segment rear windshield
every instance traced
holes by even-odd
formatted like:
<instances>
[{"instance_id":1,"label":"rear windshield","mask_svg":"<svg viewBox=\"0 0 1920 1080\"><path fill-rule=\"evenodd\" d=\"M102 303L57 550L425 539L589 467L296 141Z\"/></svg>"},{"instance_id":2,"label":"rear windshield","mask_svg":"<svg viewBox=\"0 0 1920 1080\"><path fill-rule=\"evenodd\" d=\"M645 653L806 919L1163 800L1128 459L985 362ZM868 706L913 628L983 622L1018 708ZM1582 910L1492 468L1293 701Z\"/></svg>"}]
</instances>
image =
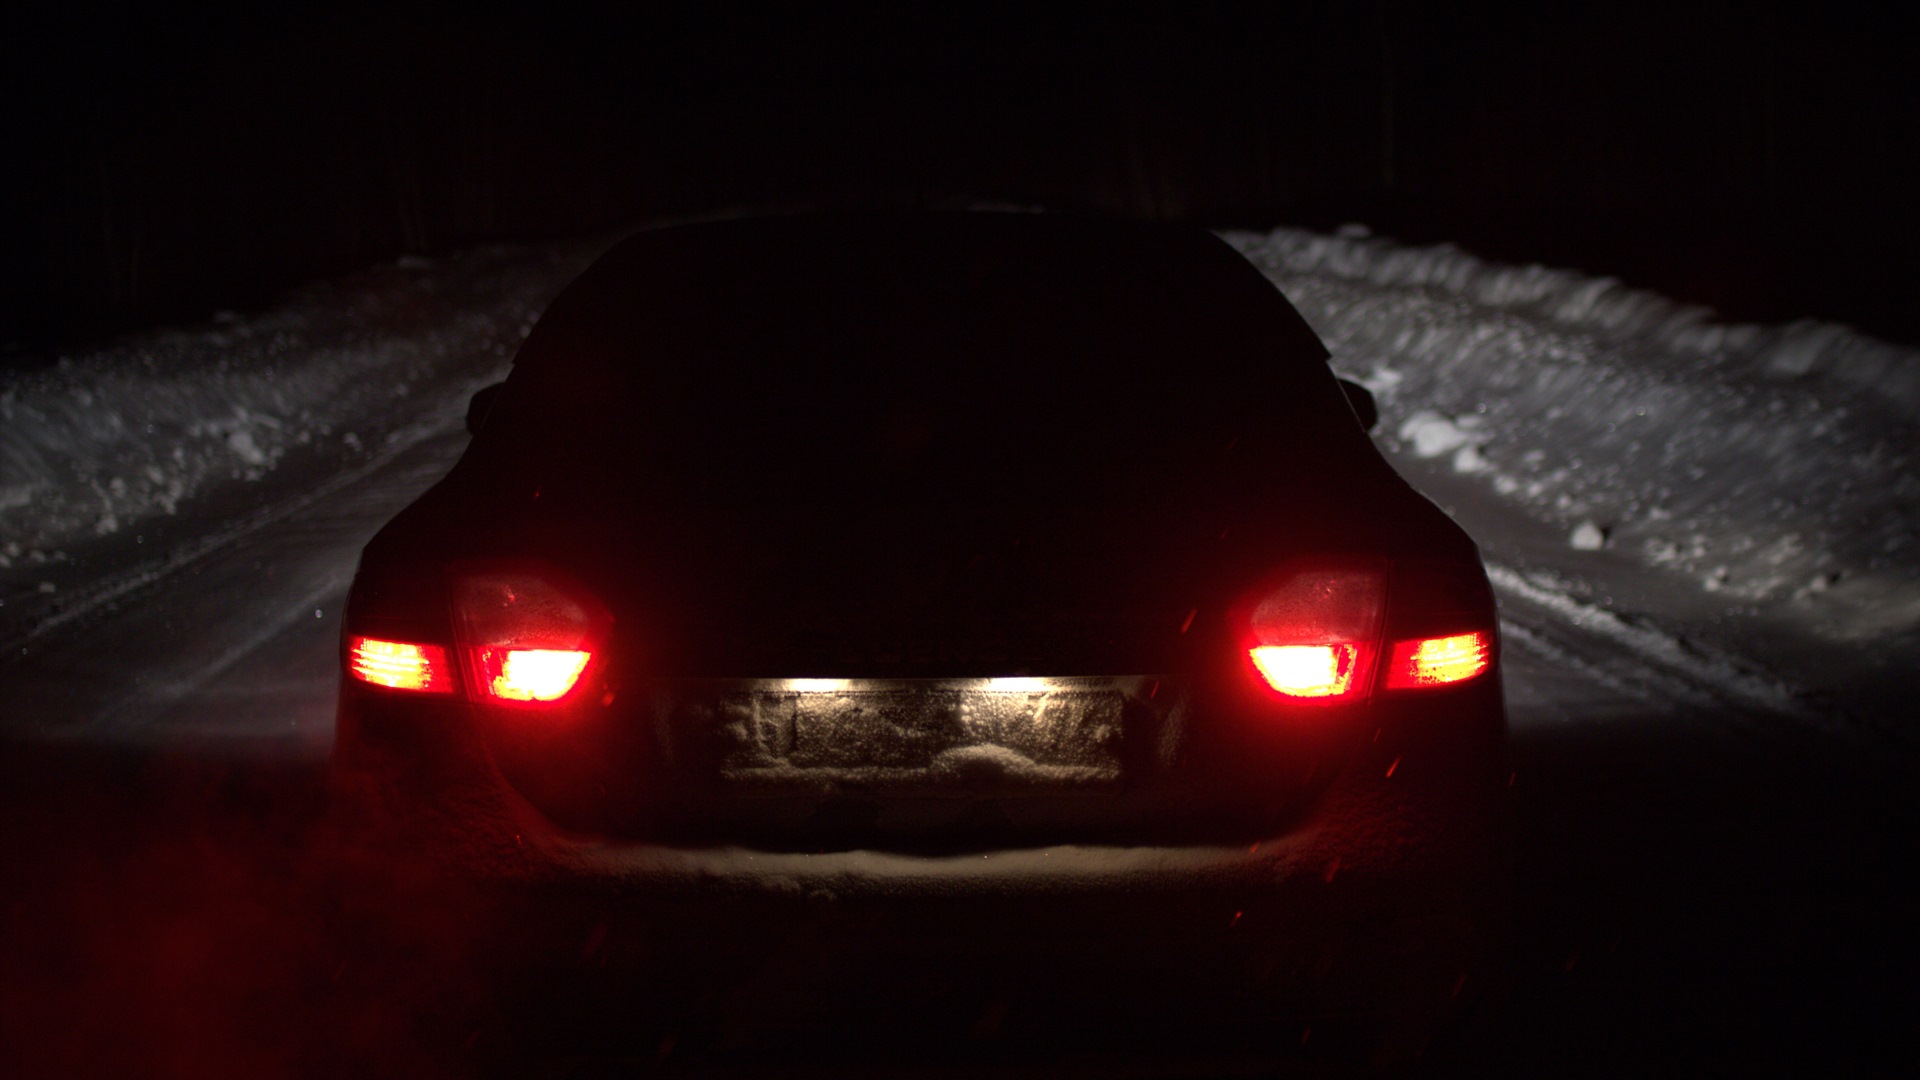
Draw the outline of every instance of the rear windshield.
<instances>
[{"instance_id":1,"label":"rear windshield","mask_svg":"<svg viewBox=\"0 0 1920 1080\"><path fill-rule=\"evenodd\" d=\"M653 265L604 275L548 317L558 325L523 356L514 383L519 428L535 428L544 451L586 468L675 487L757 493L874 483L978 491L1095 483L1149 470L1179 470L1265 431L1351 425L1325 367L1323 351L1276 292L1249 267L1173 258L1103 258L1100 250L995 243L943 247L828 246L813 258L739 256L685 264L672 274Z\"/></svg>"}]
</instances>

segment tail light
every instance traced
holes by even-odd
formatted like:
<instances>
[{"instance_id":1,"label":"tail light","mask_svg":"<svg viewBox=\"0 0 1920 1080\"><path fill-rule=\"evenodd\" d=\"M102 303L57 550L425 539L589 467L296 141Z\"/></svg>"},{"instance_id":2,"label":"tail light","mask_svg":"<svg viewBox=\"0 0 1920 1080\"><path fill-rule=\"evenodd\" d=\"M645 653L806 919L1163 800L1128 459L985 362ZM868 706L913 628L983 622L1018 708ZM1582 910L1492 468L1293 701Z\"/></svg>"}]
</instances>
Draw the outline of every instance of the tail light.
<instances>
[{"instance_id":1,"label":"tail light","mask_svg":"<svg viewBox=\"0 0 1920 1080\"><path fill-rule=\"evenodd\" d=\"M1240 615L1246 659L1263 686L1283 699L1303 704L1346 704L1366 699L1378 683L1386 692L1416 691L1453 685L1476 678L1492 667L1495 649L1493 601L1483 576L1470 567L1439 563L1298 565L1271 582Z\"/></svg>"},{"instance_id":2,"label":"tail light","mask_svg":"<svg viewBox=\"0 0 1920 1080\"><path fill-rule=\"evenodd\" d=\"M394 689L434 693L451 693L454 688L451 663L444 648L437 645L391 641L355 635L348 639L348 670L355 678L370 684Z\"/></svg>"},{"instance_id":3,"label":"tail light","mask_svg":"<svg viewBox=\"0 0 1920 1080\"><path fill-rule=\"evenodd\" d=\"M1382 568L1356 567L1300 568L1281 578L1253 605L1248 617L1246 648L1255 670L1270 689L1286 698L1329 704L1363 697L1370 686L1385 607L1386 576Z\"/></svg>"},{"instance_id":4,"label":"tail light","mask_svg":"<svg viewBox=\"0 0 1920 1080\"><path fill-rule=\"evenodd\" d=\"M1356 642L1320 645L1265 645L1255 647L1249 652L1253 663L1271 688L1285 695L1306 698L1342 697L1356 689L1355 679L1364 646Z\"/></svg>"},{"instance_id":5,"label":"tail light","mask_svg":"<svg viewBox=\"0 0 1920 1080\"><path fill-rule=\"evenodd\" d=\"M1464 681L1482 673L1491 665L1493 636L1483 630L1461 634L1396 642L1389 661L1385 685L1388 690L1428 688Z\"/></svg>"},{"instance_id":6,"label":"tail light","mask_svg":"<svg viewBox=\"0 0 1920 1080\"><path fill-rule=\"evenodd\" d=\"M593 662L611 619L595 604L543 574L520 570L494 570L457 573L452 582L455 631L471 698L477 702L534 705L558 702L573 692Z\"/></svg>"},{"instance_id":7,"label":"tail light","mask_svg":"<svg viewBox=\"0 0 1920 1080\"><path fill-rule=\"evenodd\" d=\"M345 644L346 673L358 682L387 690L461 696L475 703L535 707L564 703L591 677L607 641L613 619L603 606L559 575L531 567L479 565L457 568L447 581L451 596L451 644L444 630L434 635L440 641L398 640L412 634L386 629L393 638L365 636L355 630L430 626L439 620L421 614L444 594L418 578L369 592L359 600L363 610L351 615Z\"/></svg>"}]
</instances>

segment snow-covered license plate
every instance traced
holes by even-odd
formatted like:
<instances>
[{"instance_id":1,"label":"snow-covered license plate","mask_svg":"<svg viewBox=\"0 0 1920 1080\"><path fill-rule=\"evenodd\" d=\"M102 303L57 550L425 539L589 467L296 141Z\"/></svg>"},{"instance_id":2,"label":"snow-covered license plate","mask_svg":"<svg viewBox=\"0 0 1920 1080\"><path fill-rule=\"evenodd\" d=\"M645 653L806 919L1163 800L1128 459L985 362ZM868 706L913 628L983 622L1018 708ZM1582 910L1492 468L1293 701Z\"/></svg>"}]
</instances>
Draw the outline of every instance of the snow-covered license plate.
<instances>
[{"instance_id":1,"label":"snow-covered license plate","mask_svg":"<svg viewBox=\"0 0 1920 1080\"><path fill-rule=\"evenodd\" d=\"M949 683L857 683L817 680L764 684L751 690L726 693L713 702L712 720L727 749L720 762L723 778L772 782L781 779L870 783L964 781L1071 783L1114 780L1120 772L1119 748L1130 696L1123 687L1101 680L1000 679Z\"/></svg>"}]
</instances>

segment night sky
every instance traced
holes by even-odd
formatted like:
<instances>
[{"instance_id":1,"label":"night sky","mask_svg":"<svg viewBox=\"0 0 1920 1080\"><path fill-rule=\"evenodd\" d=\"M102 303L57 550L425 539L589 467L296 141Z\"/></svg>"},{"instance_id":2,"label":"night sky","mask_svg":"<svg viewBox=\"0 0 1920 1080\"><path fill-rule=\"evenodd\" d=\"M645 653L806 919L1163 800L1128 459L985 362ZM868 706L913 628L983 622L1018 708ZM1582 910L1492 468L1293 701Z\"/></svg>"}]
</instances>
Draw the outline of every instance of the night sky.
<instances>
[{"instance_id":1,"label":"night sky","mask_svg":"<svg viewBox=\"0 0 1920 1080\"><path fill-rule=\"evenodd\" d=\"M1 240L6 252L0 355L19 366L118 330L261 306L289 287L412 252L574 236L736 206L987 200L1249 227L1362 221L1407 241L1451 240L1491 258L1575 266L1768 322L1813 315L1849 321L1888 338L1918 342L1920 116L1920 16L1828 3L1587 4L1375 3L1344 4L824 4L783 7L719 4L276 6L268 13L193 7L49 6L0 21Z\"/></svg>"}]
</instances>

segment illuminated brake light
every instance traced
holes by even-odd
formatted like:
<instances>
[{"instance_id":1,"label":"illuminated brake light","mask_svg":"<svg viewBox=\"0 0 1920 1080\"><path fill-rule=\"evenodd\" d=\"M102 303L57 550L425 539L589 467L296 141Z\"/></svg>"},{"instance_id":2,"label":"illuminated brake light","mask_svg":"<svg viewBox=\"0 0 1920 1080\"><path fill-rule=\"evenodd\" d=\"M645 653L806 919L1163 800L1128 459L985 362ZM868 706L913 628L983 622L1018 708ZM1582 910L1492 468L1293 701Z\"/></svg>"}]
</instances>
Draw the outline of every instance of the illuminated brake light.
<instances>
[{"instance_id":1,"label":"illuminated brake light","mask_svg":"<svg viewBox=\"0 0 1920 1080\"><path fill-rule=\"evenodd\" d=\"M1489 633L1477 631L1458 635L1397 642L1392 649L1386 685L1390 689L1406 689L1439 686L1468 680L1487 670L1491 662L1492 639Z\"/></svg>"},{"instance_id":2,"label":"illuminated brake light","mask_svg":"<svg viewBox=\"0 0 1920 1080\"><path fill-rule=\"evenodd\" d=\"M1297 706L1346 706L1361 703L1377 692L1415 691L1464 683L1495 670L1497 644L1493 596L1483 573L1472 564L1434 559L1395 560L1304 556L1285 566L1231 612L1246 677L1259 692Z\"/></svg>"},{"instance_id":3,"label":"illuminated brake light","mask_svg":"<svg viewBox=\"0 0 1920 1080\"><path fill-rule=\"evenodd\" d=\"M612 618L601 605L582 592L534 569L505 567L456 574L453 581L454 610L460 653L475 701L524 706L553 705L575 693L606 641Z\"/></svg>"},{"instance_id":4,"label":"illuminated brake light","mask_svg":"<svg viewBox=\"0 0 1920 1080\"><path fill-rule=\"evenodd\" d=\"M1260 646L1250 650L1251 659L1265 681L1275 691L1293 697L1316 698L1332 697L1346 694L1352 687L1361 647L1354 644L1330 645Z\"/></svg>"},{"instance_id":5,"label":"illuminated brake light","mask_svg":"<svg viewBox=\"0 0 1920 1080\"><path fill-rule=\"evenodd\" d=\"M487 693L498 700L524 702L550 702L565 696L575 685L591 657L591 653L583 650L516 649L483 648L475 651Z\"/></svg>"},{"instance_id":6,"label":"illuminated brake light","mask_svg":"<svg viewBox=\"0 0 1920 1080\"><path fill-rule=\"evenodd\" d=\"M1386 568L1373 564L1351 562L1322 566L1298 564L1274 579L1243 610L1243 649L1264 688L1291 700L1329 704L1350 702L1366 696L1372 686L1386 604Z\"/></svg>"},{"instance_id":7,"label":"illuminated brake light","mask_svg":"<svg viewBox=\"0 0 1920 1080\"><path fill-rule=\"evenodd\" d=\"M350 639L348 669L355 678L370 684L394 689L446 694L453 690L450 665L446 650L436 645L397 642L355 636Z\"/></svg>"}]
</instances>

